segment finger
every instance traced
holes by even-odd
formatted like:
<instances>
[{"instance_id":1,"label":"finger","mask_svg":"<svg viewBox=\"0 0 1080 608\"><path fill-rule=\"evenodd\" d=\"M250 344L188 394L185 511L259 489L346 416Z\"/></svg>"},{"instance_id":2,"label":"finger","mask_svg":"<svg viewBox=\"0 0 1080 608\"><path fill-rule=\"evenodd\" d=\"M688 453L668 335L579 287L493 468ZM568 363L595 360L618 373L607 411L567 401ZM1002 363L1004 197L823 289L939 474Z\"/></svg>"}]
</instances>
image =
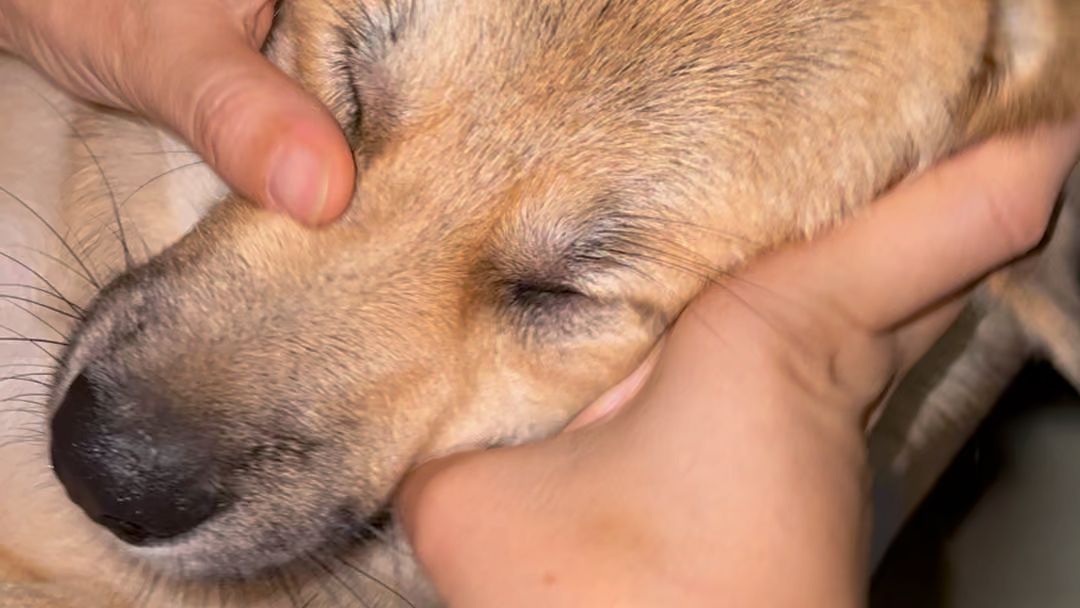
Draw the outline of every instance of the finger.
<instances>
[{"instance_id":1,"label":"finger","mask_svg":"<svg viewBox=\"0 0 1080 608\"><path fill-rule=\"evenodd\" d=\"M416 530L427 512L432 512L427 507L427 498L434 482L444 478L443 473L454 470L480 453L478 452L460 452L446 456L429 460L410 470L401 482L394 501L397 519L410 539L416 539Z\"/></svg>"},{"instance_id":2,"label":"finger","mask_svg":"<svg viewBox=\"0 0 1080 608\"><path fill-rule=\"evenodd\" d=\"M234 189L268 208L286 211L300 221L312 225L322 225L341 215L351 198L355 176L351 152L338 125L322 104L306 93L251 47L257 37L239 26L235 16L217 7L218 14L198 16L191 11L175 18L193 21L175 24L175 48L154 54L164 62L149 61L143 68L147 73L130 76L141 87L130 95L142 103L139 108L175 130L195 148ZM254 27L261 30L265 20L255 16Z\"/></svg>"},{"instance_id":3,"label":"finger","mask_svg":"<svg viewBox=\"0 0 1080 608\"><path fill-rule=\"evenodd\" d=\"M576 430L607 419L621 409L638 391L651 373L663 349L664 341L663 336L654 346L648 355L631 374L607 391L591 404L579 413L563 431L569 431Z\"/></svg>"},{"instance_id":4,"label":"finger","mask_svg":"<svg viewBox=\"0 0 1080 608\"><path fill-rule=\"evenodd\" d=\"M0 52L14 52L15 48L15 39L14 35L16 28L16 12L13 7L6 6L4 3L0 2Z\"/></svg>"},{"instance_id":5,"label":"finger","mask_svg":"<svg viewBox=\"0 0 1080 608\"><path fill-rule=\"evenodd\" d=\"M888 329L960 290L993 269L1033 248L1042 238L1058 192L1075 161L1080 142L1080 120L1063 127L1041 130L1032 136L993 141L952 160L887 195L844 228L816 240L809 256L797 250L776 257L760 271L764 274L786 276L795 298L814 298L844 312L856 325L875 331Z\"/></svg>"}]
</instances>

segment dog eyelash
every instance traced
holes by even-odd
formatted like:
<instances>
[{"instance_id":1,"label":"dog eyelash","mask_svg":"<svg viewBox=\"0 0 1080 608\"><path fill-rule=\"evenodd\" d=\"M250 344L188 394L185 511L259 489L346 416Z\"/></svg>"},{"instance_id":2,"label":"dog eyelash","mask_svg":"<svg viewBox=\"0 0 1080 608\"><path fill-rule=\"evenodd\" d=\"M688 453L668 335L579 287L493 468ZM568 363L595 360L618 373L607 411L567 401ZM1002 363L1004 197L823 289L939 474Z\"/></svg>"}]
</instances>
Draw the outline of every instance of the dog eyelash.
<instances>
[{"instance_id":1,"label":"dog eyelash","mask_svg":"<svg viewBox=\"0 0 1080 608\"><path fill-rule=\"evenodd\" d=\"M591 309L588 305L593 299L575 286L561 282L525 279L507 283L504 288L505 312L510 316L512 325L523 332L522 336L528 340L538 339L542 340L551 339L557 340L562 336L572 336L579 328L584 315Z\"/></svg>"},{"instance_id":2,"label":"dog eyelash","mask_svg":"<svg viewBox=\"0 0 1080 608\"><path fill-rule=\"evenodd\" d=\"M563 307L578 300L588 298L583 292L570 284L538 281L519 281L508 286L508 300L516 308L551 310L555 306Z\"/></svg>"}]
</instances>

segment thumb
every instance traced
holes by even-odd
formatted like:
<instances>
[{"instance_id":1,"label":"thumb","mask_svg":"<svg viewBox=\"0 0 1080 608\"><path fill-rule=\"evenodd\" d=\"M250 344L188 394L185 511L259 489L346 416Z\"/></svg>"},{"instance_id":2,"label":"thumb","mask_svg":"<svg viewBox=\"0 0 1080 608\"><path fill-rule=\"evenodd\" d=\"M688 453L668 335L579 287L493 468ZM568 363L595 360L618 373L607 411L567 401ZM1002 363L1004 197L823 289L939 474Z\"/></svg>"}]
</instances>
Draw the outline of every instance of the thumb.
<instances>
[{"instance_id":1,"label":"thumb","mask_svg":"<svg viewBox=\"0 0 1080 608\"><path fill-rule=\"evenodd\" d=\"M143 110L176 131L196 149L232 188L267 208L285 211L307 225L322 225L337 218L347 207L354 187L355 171L350 148L333 116L317 99L305 92L253 48L242 32L223 22L216 28L203 23L197 35L185 37L181 43L186 48L166 55L174 65L167 66L159 78L169 79L155 90L159 95L150 95Z\"/></svg>"}]
</instances>

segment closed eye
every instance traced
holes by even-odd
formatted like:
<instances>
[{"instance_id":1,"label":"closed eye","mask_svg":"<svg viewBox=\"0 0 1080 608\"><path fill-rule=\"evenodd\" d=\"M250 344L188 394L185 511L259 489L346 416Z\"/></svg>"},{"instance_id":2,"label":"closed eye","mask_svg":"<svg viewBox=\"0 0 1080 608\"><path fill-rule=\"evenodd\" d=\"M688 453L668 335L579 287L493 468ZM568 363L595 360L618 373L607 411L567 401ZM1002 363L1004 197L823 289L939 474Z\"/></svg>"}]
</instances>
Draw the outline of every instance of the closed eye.
<instances>
[{"instance_id":1,"label":"closed eye","mask_svg":"<svg viewBox=\"0 0 1080 608\"><path fill-rule=\"evenodd\" d=\"M512 325L531 338L562 340L567 337L583 334L591 312L595 312L594 300L573 285L563 282L534 279L518 279L503 285L504 310L512 321Z\"/></svg>"},{"instance_id":2,"label":"closed eye","mask_svg":"<svg viewBox=\"0 0 1080 608\"><path fill-rule=\"evenodd\" d=\"M531 311L542 309L550 310L556 307L564 307L588 297L572 285L561 283L530 280L521 280L510 284L507 288L507 298L510 305L516 308Z\"/></svg>"}]
</instances>

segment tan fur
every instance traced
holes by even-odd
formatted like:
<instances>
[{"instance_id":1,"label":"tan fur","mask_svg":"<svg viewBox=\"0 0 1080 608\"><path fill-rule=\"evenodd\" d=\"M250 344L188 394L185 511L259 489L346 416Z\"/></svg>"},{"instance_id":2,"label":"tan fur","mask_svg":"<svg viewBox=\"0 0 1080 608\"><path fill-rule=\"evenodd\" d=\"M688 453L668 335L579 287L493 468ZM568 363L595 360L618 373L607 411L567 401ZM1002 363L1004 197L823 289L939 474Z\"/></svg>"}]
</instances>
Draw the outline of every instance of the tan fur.
<instances>
[{"instance_id":1,"label":"tan fur","mask_svg":"<svg viewBox=\"0 0 1080 608\"><path fill-rule=\"evenodd\" d=\"M371 517L383 510L403 472L423 459L458 449L524 441L549 434L634 366L697 291L759 252L813 234L910 174L983 136L1071 115L1080 97L1080 3L1070 0L860 2L832 0L726 2L499 0L291 0L284 3L266 52L333 109L357 152L359 185L353 208L340 224L317 233L228 197L178 243L109 283L73 328L45 410L55 415L77 377L89 377L116 402L102 428L135 426L158 446L192 441L213 457L212 486L229 490L229 507L188 533L157 546L129 547L83 518L43 469L48 456L40 442L15 446L38 477L10 468L4 472L33 508L0 501L0 545L61 589L104 585L138 606L334 606L398 600L355 570L361 568L401 589L418 605L436 605L393 526L360 543ZM159 250L187 225L175 191L201 191L202 181L174 172L139 189L141 179L179 165L171 156L132 154L132 150L161 150L157 137L122 119L74 107L65 190L46 218L74 243L89 272L104 277ZM1044 333L1040 301L1002 312L1022 321L1008 352L1017 362L1031 355ZM28 240L48 248L32 265L60 277L75 261L44 232ZM67 275L66 295L86 303L92 289ZM116 215L102 176L118 200L135 193ZM57 531L37 538L15 527Z\"/></svg>"}]
</instances>

